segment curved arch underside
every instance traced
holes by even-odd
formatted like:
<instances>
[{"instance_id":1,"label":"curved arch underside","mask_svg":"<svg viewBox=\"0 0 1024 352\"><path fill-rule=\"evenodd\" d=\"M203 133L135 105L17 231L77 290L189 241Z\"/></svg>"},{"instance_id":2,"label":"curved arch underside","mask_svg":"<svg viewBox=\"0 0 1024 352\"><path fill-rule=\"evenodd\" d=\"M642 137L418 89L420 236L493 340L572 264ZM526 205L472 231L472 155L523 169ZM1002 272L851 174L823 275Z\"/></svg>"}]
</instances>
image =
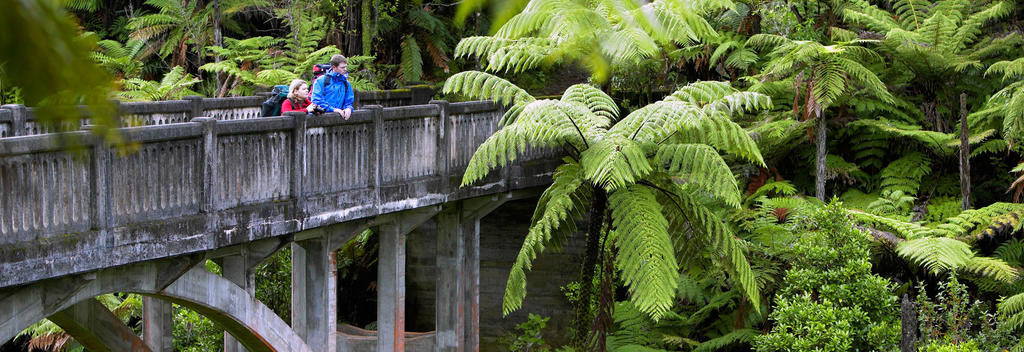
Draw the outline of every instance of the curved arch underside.
<instances>
[{"instance_id":1,"label":"curved arch underside","mask_svg":"<svg viewBox=\"0 0 1024 352\"><path fill-rule=\"evenodd\" d=\"M250 351L285 351L306 352L311 350L293 330L271 310L232 282L208 271L201 265L195 266L195 261L183 261L179 258L124 266L7 289L0 291L0 341L5 341L15 336L23 329L38 321L75 304L102 294L120 292L138 293L173 302L200 313L221 325Z\"/></svg>"}]
</instances>

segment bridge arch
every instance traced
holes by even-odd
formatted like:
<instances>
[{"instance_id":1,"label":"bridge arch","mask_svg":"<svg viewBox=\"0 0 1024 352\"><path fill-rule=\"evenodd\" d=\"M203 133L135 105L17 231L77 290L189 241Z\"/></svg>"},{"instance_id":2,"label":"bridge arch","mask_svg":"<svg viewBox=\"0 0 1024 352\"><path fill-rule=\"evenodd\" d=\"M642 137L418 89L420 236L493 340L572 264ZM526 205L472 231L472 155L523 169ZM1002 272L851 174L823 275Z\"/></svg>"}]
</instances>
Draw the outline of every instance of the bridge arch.
<instances>
[{"instance_id":1,"label":"bridge arch","mask_svg":"<svg viewBox=\"0 0 1024 352\"><path fill-rule=\"evenodd\" d=\"M8 340L30 325L75 304L102 294L120 292L137 293L176 303L193 310L218 323L250 351L310 352L310 348L292 329L271 310L232 282L208 271L201 265L195 266L196 261L183 261L179 259L135 264L12 288L0 292L0 331L0 341Z\"/></svg>"}]
</instances>

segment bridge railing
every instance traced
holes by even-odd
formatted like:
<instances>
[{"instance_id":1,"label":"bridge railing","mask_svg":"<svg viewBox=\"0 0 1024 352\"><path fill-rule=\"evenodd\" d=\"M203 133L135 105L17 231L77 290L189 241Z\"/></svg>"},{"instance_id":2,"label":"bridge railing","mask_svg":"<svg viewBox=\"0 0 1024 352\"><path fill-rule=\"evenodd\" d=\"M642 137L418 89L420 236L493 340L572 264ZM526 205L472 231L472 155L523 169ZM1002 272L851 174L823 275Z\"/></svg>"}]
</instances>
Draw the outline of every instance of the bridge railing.
<instances>
[{"instance_id":1,"label":"bridge railing","mask_svg":"<svg viewBox=\"0 0 1024 352\"><path fill-rule=\"evenodd\" d=\"M410 199L444 198L461 191L455 187L474 150L496 130L504 108L490 102L453 103L434 101L426 105L356 110L348 120L334 113L317 116L298 115L225 121L203 116L184 123L123 128L124 145L108 145L86 131L69 132L62 139L53 134L3 138L0 142L0 244L25 243L84 239L78 233L129 227L137 223L180 219L200 214L254 205L294 202L294 218L324 214L334 222L414 207ZM15 251L0 254L4 262L17 261ZM65 150L67 140L77 141L79 150ZM543 152L526 159L552 158L552 152ZM119 241L118 235L88 241ZM344 213L326 214L344 208Z\"/></svg>"},{"instance_id":2,"label":"bridge railing","mask_svg":"<svg viewBox=\"0 0 1024 352\"><path fill-rule=\"evenodd\" d=\"M230 120L252 119L260 117L262 104L270 93L262 93L254 96L216 98L205 98L197 96L187 96L180 100L141 102L124 102L112 101L111 104L117 104L118 118L121 127L132 127L170 124L187 122L196 117L211 117L221 121ZM80 126L56 126L43 123L36 118L36 109L15 104L0 106L0 138L54 133L59 130L72 131L91 124L91 120L84 113ZM356 91L356 108L372 105L380 105L386 107L394 107L427 103L433 95L433 89L426 87L378 91Z\"/></svg>"}]
</instances>

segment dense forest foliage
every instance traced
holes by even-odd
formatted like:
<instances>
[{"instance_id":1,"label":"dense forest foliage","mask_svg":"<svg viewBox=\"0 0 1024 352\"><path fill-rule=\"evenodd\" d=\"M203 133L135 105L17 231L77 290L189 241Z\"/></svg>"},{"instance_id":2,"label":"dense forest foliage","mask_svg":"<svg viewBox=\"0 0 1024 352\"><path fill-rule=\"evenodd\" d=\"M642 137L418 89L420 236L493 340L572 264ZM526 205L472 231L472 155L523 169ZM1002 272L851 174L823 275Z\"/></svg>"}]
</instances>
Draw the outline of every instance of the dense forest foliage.
<instances>
[{"instance_id":1,"label":"dense forest foliage","mask_svg":"<svg viewBox=\"0 0 1024 352\"><path fill-rule=\"evenodd\" d=\"M0 0L16 10L0 18L0 102L59 107L66 101L96 105L113 95L124 100L174 99L189 94L212 96L248 95L297 77L309 79L312 65L341 52L350 58L351 79L358 90L384 89L424 83L437 84L449 99L492 99L508 106L501 129L476 152L463 182L469 184L510 163L529 146L563 149L566 158L538 203L531 227L508 278L503 312L518 310L529 291L531 262L546 251L557 250L573 235L585 238L579 281L565 289L577 310L570 346L550 346L544 342L546 318L532 314L504 348L516 351L854 351L1021 351L1024 322L1024 242L1020 239L1024 177L1024 5L1020 0L516 0L512 1L258 0L72 0L32 3ZM217 328L182 310L175 336L180 349L219 349ZM256 290L261 299L286 317L288 291L267 283ZM368 234L349 247L342 273L369 262ZM285 281L290 266L285 252L264 266L262 282ZM111 296L102 300L129 322L136 302L130 296ZM29 330L39 345L56 345L55 328L44 323ZM53 68L26 70L22 66L41 57Z\"/></svg>"}]
</instances>

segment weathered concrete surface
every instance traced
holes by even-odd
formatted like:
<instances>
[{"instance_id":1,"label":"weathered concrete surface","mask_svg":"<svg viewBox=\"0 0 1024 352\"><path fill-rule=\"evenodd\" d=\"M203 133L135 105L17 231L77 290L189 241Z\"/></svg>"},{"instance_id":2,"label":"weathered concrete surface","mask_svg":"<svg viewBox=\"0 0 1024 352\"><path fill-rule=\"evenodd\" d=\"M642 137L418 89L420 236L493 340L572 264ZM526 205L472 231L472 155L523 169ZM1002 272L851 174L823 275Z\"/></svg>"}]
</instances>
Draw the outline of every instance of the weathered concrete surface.
<instances>
[{"instance_id":1,"label":"weathered concrete surface","mask_svg":"<svg viewBox=\"0 0 1024 352\"><path fill-rule=\"evenodd\" d=\"M147 348L153 351L164 352L173 352L173 316L172 303L155 297L143 297L142 335Z\"/></svg>"},{"instance_id":2,"label":"weathered concrete surface","mask_svg":"<svg viewBox=\"0 0 1024 352\"><path fill-rule=\"evenodd\" d=\"M129 351L150 352L151 350L131 329L126 326L105 306L95 299L89 299L75 304L50 316L48 319L59 326L87 349L95 352Z\"/></svg>"},{"instance_id":3,"label":"weathered concrete surface","mask_svg":"<svg viewBox=\"0 0 1024 352\"><path fill-rule=\"evenodd\" d=\"M287 235L309 229L549 183L554 164L551 155L533 153L471 187L457 188L458 181L474 149L493 131L502 111L492 103L480 102L446 104L439 102L433 105L356 111L348 121L333 114L306 118L297 116L231 121L203 119L188 123L125 129L126 139L137 144L141 153L125 156L82 133L75 134L89 150L79 155L60 152L61 144L50 135L0 139L0 211L0 273L0 288L41 280L150 260L214 250L243 243Z\"/></svg>"},{"instance_id":4,"label":"weathered concrete surface","mask_svg":"<svg viewBox=\"0 0 1024 352\"><path fill-rule=\"evenodd\" d=\"M167 300L184 306L206 316L223 327L239 340L250 351L311 351L302 339L267 307L233 283L198 266L199 258L172 258L108 269L92 273L61 278L23 287L7 288L0 292L0 339L5 341L13 337L24 327L80 302L104 293L123 292L139 293Z\"/></svg>"},{"instance_id":5,"label":"weathered concrete surface","mask_svg":"<svg viewBox=\"0 0 1024 352\"><path fill-rule=\"evenodd\" d=\"M527 293L523 308L503 318L501 310L501 305L510 267L519 251L536 203L536 198L510 201L483 217L479 223L481 244L479 314L480 351L501 351L495 346L501 336L514 331L515 325L526 321L528 312L551 317L544 337L549 343L558 344L567 342L567 335L574 312L559 287L579 279L578 265L583 247L582 236L573 237L561 252L547 250L534 261L533 269L527 273L528 282ZM437 241L434 234L441 235L436 222L430 221L409 235L408 250L407 289L409 300L409 329L415 331L429 331L435 328L435 288L438 278L436 261Z\"/></svg>"},{"instance_id":6,"label":"weathered concrete surface","mask_svg":"<svg viewBox=\"0 0 1024 352\"><path fill-rule=\"evenodd\" d=\"M377 352L406 352L406 311L406 273L406 240L408 233L417 228L440 211L440 207L430 207L392 214L380 219L380 224L375 227L379 240L378 279L378 309Z\"/></svg>"},{"instance_id":7,"label":"weathered concrete surface","mask_svg":"<svg viewBox=\"0 0 1024 352\"><path fill-rule=\"evenodd\" d=\"M377 352L377 331L361 329L347 324L343 324L339 327L337 340L338 352ZM435 336L433 332L406 332L404 336L406 351L413 352L435 352L434 344Z\"/></svg>"}]
</instances>

